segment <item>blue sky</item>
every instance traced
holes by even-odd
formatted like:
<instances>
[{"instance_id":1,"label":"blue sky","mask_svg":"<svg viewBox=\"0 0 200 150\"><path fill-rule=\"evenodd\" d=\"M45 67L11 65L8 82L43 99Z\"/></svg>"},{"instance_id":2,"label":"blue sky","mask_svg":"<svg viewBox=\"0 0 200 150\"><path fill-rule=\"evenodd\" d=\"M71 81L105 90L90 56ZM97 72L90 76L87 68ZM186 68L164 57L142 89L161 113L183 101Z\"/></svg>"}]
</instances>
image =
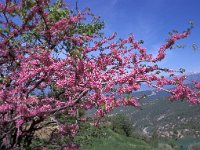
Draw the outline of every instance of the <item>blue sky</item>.
<instances>
[{"instance_id":1,"label":"blue sky","mask_svg":"<svg viewBox=\"0 0 200 150\"><path fill-rule=\"evenodd\" d=\"M188 38L179 42L187 46L183 49L174 49L168 51L166 59L159 64L159 65L173 69L185 68L187 72L200 72L200 49L195 51L192 48L192 44L195 43L200 47L200 0L78 0L79 9L89 7L94 14L100 16L105 23L105 28L103 31L106 35L110 35L114 32L117 32L117 38L126 38L130 33L134 34L136 39L145 41L144 45L148 50L149 54L150 53L156 54L157 50L165 41L168 37L168 32L174 29L181 31L185 30L189 26L188 22L191 20L195 22L195 27L192 32L192 33ZM75 0L66 0L71 8L75 6Z\"/></svg>"}]
</instances>

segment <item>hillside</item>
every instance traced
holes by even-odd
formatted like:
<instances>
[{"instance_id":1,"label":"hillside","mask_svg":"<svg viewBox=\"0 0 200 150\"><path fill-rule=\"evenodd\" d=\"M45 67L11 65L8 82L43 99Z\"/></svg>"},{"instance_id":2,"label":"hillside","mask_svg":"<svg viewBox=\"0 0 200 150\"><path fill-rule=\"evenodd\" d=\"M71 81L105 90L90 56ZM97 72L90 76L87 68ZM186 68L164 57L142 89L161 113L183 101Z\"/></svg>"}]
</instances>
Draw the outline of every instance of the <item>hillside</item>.
<instances>
[{"instance_id":1,"label":"hillside","mask_svg":"<svg viewBox=\"0 0 200 150\"><path fill-rule=\"evenodd\" d=\"M200 119L200 109L199 105L191 105L188 103L184 101L178 101L172 102L167 99L168 95L164 92L159 92L155 95L142 100L141 102L141 106L138 110L138 108L129 107L117 108L110 113L109 116L110 116L122 113L127 115L130 119L135 129L136 129L142 133L147 135L155 133L162 137L176 137L178 138L190 135L195 136L199 136L200 134L200 127L199 123ZM144 91L140 93L140 95L144 93L148 95L151 91L148 91L144 92Z\"/></svg>"},{"instance_id":2,"label":"hillside","mask_svg":"<svg viewBox=\"0 0 200 150\"><path fill-rule=\"evenodd\" d=\"M200 105L192 105L185 101L187 100L174 101L172 102L168 99L170 95L167 93L162 91L156 92L152 90L143 91L132 93L136 96L147 95L153 95L140 101L141 107L139 108L130 107L130 106L116 108L108 114L109 118L118 114L125 114L130 120L135 131L139 135L150 137L155 136L161 139L161 140L170 139L176 140L176 144L179 144L179 149L184 150L188 149L188 146L194 143L198 143L200 140L200 123L199 125L200 119ZM200 81L200 74L199 73L195 74L191 74L187 76L186 84L190 84L194 80ZM94 111L94 109L88 112L91 117ZM110 142L113 140L108 141L106 142Z\"/></svg>"},{"instance_id":3,"label":"hillside","mask_svg":"<svg viewBox=\"0 0 200 150\"><path fill-rule=\"evenodd\" d=\"M94 139L92 144L90 145L86 145L80 148L80 150L158 150L158 149L153 147L144 141L142 140L131 137L127 137L116 133L109 129L107 131L107 136L105 138L95 139Z\"/></svg>"}]
</instances>

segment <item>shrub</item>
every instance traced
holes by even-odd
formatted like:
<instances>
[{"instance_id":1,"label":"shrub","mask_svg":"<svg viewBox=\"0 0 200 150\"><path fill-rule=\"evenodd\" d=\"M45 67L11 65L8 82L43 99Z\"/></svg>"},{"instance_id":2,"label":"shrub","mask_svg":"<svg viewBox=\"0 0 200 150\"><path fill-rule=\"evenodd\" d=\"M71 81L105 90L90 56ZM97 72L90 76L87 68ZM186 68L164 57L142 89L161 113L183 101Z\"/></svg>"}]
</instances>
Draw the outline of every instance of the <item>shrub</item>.
<instances>
[{"instance_id":1,"label":"shrub","mask_svg":"<svg viewBox=\"0 0 200 150\"><path fill-rule=\"evenodd\" d=\"M133 132L133 128L131 123L129 119L126 115L120 114L117 115L112 117L111 120L111 129L117 133L122 134L128 136L132 136Z\"/></svg>"}]
</instances>

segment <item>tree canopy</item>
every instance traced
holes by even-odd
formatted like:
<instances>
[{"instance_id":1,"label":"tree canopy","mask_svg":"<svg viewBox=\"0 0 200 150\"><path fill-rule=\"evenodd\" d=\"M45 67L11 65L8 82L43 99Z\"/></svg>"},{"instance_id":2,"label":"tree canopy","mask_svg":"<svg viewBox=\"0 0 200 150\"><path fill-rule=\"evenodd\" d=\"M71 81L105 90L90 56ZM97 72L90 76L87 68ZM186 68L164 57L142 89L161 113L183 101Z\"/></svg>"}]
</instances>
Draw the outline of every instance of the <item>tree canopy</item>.
<instances>
[{"instance_id":1,"label":"tree canopy","mask_svg":"<svg viewBox=\"0 0 200 150\"><path fill-rule=\"evenodd\" d=\"M186 98L191 103L199 103L198 90L193 90L184 84L184 76L173 76L172 74L177 71L166 68L161 68L156 64L165 58L166 52L176 41L187 37L190 33L190 29L182 33L175 33L159 48L156 56L147 53L141 42L136 40L132 34L125 39L115 40L115 33L109 37L104 37L100 32L104 25L103 23L87 9L82 11L76 10L70 10L64 2L60 0L54 3L47 0L7 0L0 3L0 72L0 143L0 147L5 149L16 148L24 146L29 146L36 131L50 124L56 124L59 137L68 136L70 137L75 135L79 127L79 122L85 120L79 116L79 110L82 109L86 110L94 108L96 111L95 116L102 117L116 107L130 105L135 107L139 107L139 100L143 97L137 97L130 93L140 90L142 84L146 84L151 87L171 93L171 100L177 100ZM61 122L54 117L60 113L64 113L66 118L75 117L74 122ZM164 89L164 85L176 85L176 89ZM170 78L159 75L163 72L171 75ZM200 89L200 83L194 81L195 88ZM67 147L75 145L68 143ZM93 18L90 22L88 18ZM98 120L94 123L98 124Z\"/></svg>"}]
</instances>

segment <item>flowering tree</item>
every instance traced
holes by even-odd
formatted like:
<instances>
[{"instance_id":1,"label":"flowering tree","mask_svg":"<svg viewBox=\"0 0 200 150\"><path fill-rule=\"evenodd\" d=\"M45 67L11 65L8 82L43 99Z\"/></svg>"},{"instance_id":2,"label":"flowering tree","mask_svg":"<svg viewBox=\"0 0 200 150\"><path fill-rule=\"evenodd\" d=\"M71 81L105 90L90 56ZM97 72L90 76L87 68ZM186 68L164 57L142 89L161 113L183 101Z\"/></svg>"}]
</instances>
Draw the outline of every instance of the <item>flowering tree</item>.
<instances>
[{"instance_id":1,"label":"flowering tree","mask_svg":"<svg viewBox=\"0 0 200 150\"><path fill-rule=\"evenodd\" d=\"M170 74L176 71L165 68L160 68L156 63L164 59L166 51L169 48L178 40L187 37L190 31L173 34L169 40L159 48L157 57L147 53L146 49L141 46L140 42L136 41L132 34L126 39L114 42L115 34L107 38L101 38L97 33L102 27L102 23L85 24L84 20L90 13L86 11L73 13L66 6L61 0L53 4L48 0L7 0L0 4L0 11L1 15L0 26L0 71L1 75L0 82L0 147L6 149L14 148L30 145L32 139L36 131L50 124L56 124L58 130L59 136L74 136L78 129L78 123L85 119L78 116L78 110L81 109L87 110L92 108L96 108L96 115L101 117L116 107L127 105L138 107L140 98L133 95L130 97L125 97L126 94L134 91L138 91L143 83L160 90L164 90L172 94L171 98L176 100L186 98L192 103L199 103L198 95L198 91L193 91L183 83L185 77L176 77L166 78L159 75L158 71ZM66 117L73 117L77 120L72 123L61 122L55 118L55 114L64 113ZM162 88L166 85L177 85L175 89L169 90ZM200 83L194 82L196 88L200 89Z\"/></svg>"}]
</instances>

